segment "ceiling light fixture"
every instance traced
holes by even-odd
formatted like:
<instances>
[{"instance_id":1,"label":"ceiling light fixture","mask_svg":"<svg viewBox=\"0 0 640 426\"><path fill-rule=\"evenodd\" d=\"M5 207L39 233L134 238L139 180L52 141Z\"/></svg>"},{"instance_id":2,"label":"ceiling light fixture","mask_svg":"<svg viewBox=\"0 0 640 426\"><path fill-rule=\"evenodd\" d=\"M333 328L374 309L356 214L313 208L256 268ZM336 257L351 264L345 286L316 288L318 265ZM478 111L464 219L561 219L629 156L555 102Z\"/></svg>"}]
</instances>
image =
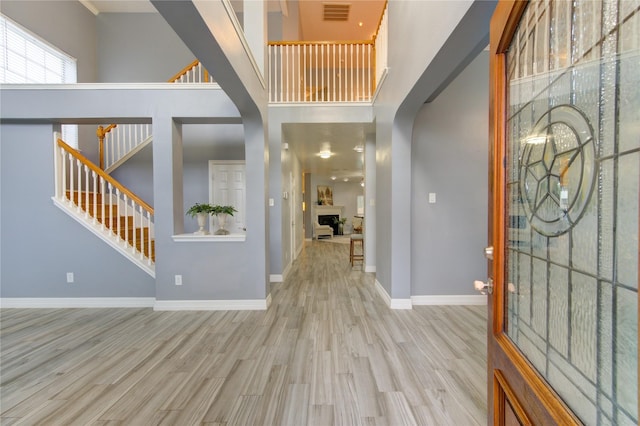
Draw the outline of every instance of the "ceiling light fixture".
<instances>
[{"instance_id":1,"label":"ceiling light fixture","mask_svg":"<svg viewBox=\"0 0 640 426\"><path fill-rule=\"evenodd\" d=\"M331 151L323 150L325 151L320 151L319 155L322 159L326 159L330 158L332 154Z\"/></svg>"},{"instance_id":2,"label":"ceiling light fixture","mask_svg":"<svg viewBox=\"0 0 640 426\"><path fill-rule=\"evenodd\" d=\"M335 180L334 181L336 180L336 176L331 176L331 180Z\"/></svg>"},{"instance_id":3,"label":"ceiling light fixture","mask_svg":"<svg viewBox=\"0 0 640 426\"><path fill-rule=\"evenodd\" d=\"M348 182L349 180L349 178L344 178L343 180L344 182Z\"/></svg>"},{"instance_id":4,"label":"ceiling light fixture","mask_svg":"<svg viewBox=\"0 0 640 426\"><path fill-rule=\"evenodd\" d=\"M362 145L357 145L352 149L355 151L359 153L362 153L364 150L364 146Z\"/></svg>"}]
</instances>

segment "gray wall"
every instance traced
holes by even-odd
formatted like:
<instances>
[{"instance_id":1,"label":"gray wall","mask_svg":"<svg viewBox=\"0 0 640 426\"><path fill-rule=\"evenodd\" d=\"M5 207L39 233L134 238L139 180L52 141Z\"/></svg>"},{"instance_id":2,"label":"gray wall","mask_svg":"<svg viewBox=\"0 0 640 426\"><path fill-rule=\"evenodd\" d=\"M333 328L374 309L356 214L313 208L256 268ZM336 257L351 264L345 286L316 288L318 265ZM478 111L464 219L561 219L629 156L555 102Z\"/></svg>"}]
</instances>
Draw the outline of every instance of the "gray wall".
<instances>
[{"instance_id":1,"label":"gray wall","mask_svg":"<svg viewBox=\"0 0 640 426\"><path fill-rule=\"evenodd\" d=\"M1 125L0 130L0 176L2 200L0 210L1 257L0 262L0 297L153 297L155 293L155 284L152 278L54 205L51 199L54 190L53 181L52 137L53 133L52 125ZM66 272L74 272L76 283L66 283Z\"/></svg>"},{"instance_id":2,"label":"gray wall","mask_svg":"<svg viewBox=\"0 0 640 426\"><path fill-rule=\"evenodd\" d=\"M96 17L78 1L56 0L45 1L3 0L0 4L0 12L51 44L77 59L77 72L78 82L95 82L97 77L97 55L96 51L97 43L95 27L96 23Z\"/></svg>"},{"instance_id":3,"label":"gray wall","mask_svg":"<svg viewBox=\"0 0 640 426\"><path fill-rule=\"evenodd\" d=\"M411 152L413 125L417 113L423 103L446 86L488 42L489 21L496 2L476 0L451 2L389 2L389 45L403 47L389 50L389 73L375 102L376 126L376 236L377 240L376 255L377 280L393 299L408 300L411 294L411 229L405 225L411 221L411 199L409 190L411 183ZM438 14L432 14L434 6L438 8Z\"/></svg>"},{"instance_id":4,"label":"gray wall","mask_svg":"<svg viewBox=\"0 0 640 426\"><path fill-rule=\"evenodd\" d=\"M78 1L26 1L2 0L0 4L0 12L57 48L77 59L77 82L82 83L97 82L98 66L96 24L96 17ZM95 136L96 126L79 126L78 133L79 142L78 146L90 160L97 162L98 144Z\"/></svg>"},{"instance_id":5,"label":"gray wall","mask_svg":"<svg viewBox=\"0 0 640 426\"><path fill-rule=\"evenodd\" d=\"M489 52L482 52L432 103L424 105L419 112L415 122L412 146L412 197L411 220L412 237L411 254L411 295L445 295L476 294L472 286L473 280L486 278L486 263L482 250L487 244L487 205L488 92ZM428 204L428 195L431 191L436 193L436 204Z\"/></svg>"},{"instance_id":6,"label":"gray wall","mask_svg":"<svg viewBox=\"0 0 640 426\"><path fill-rule=\"evenodd\" d=\"M97 47L99 52L98 63L98 82L165 82L185 67L195 59L194 55L159 14L151 13L136 13L132 14L116 13L101 13L96 18Z\"/></svg>"}]
</instances>

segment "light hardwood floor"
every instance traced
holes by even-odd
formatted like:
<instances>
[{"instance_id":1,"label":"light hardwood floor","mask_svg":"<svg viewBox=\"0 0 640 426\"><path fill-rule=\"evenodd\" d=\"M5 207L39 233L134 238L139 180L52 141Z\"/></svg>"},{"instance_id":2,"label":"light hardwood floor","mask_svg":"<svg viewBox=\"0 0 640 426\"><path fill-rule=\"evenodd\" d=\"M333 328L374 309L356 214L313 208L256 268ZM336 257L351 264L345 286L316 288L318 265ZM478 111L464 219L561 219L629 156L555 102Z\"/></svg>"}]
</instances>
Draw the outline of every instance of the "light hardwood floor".
<instances>
[{"instance_id":1,"label":"light hardwood floor","mask_svg":"<svg viewBox=\"0 0 640 426\"><path fill-rule=\"evenodd\" d=\"M150 309L6 309L1 311L0 424L189 425L193 424L262 425L486 425L486 306L416 307L409 311L390 311L375 291L373 276L349 265L347 245L309 241L285 282L272 285L273 304L267 311L155 312Z\"/></svg>"}]
</instances>

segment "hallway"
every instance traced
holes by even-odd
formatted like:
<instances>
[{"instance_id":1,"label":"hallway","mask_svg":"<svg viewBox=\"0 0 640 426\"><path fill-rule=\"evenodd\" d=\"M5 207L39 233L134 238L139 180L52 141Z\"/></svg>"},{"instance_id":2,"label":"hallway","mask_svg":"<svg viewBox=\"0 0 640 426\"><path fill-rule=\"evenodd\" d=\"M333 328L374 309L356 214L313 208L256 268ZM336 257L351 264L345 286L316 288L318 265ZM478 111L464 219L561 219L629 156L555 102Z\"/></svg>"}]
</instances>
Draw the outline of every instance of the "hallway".
<instances>
[{"instance_id":1,"label":"hallway","mask_svg":"<svg viewBox=\"0 0 640 426\"><path fill-rule=\"evenodd\" d=\"M351 267L348 260L349 245L312 241L307 243L284 283L272 284L272 306L266 311L157 312L147 309L4 309L1 313L1 423L102 424L111 421L124 424L147 424L336 425L469 425L486 423L486 306L416 307L410 311L390 311L375 291L373 274L362 273L359 266Z\"/></svg>"}]
</instances>

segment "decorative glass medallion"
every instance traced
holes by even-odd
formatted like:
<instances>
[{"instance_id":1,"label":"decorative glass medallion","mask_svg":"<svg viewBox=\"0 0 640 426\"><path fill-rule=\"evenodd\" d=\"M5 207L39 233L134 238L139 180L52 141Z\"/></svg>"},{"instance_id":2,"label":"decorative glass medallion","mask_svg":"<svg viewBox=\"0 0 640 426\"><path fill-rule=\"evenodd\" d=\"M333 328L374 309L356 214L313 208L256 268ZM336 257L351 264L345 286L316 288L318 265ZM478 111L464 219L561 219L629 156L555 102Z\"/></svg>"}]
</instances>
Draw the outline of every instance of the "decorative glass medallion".
<instances>
[{"instance_id":1,"label":"decorative glass medallion","mask_svg":"<svg viewBox=\"0 0 640 426\"><path fill-rule=\"evenodd\" d=\"M565 233L579 221L591 196L596 179L595 148L593 130L585 116L576 108L570 105L561 105L546 112L536 123L531 132L525 139L525 146L522 157L519 180L521 197L524 201L524 208L532 227L544 236L556 236Z\"/></svg>"}]
</instances>

